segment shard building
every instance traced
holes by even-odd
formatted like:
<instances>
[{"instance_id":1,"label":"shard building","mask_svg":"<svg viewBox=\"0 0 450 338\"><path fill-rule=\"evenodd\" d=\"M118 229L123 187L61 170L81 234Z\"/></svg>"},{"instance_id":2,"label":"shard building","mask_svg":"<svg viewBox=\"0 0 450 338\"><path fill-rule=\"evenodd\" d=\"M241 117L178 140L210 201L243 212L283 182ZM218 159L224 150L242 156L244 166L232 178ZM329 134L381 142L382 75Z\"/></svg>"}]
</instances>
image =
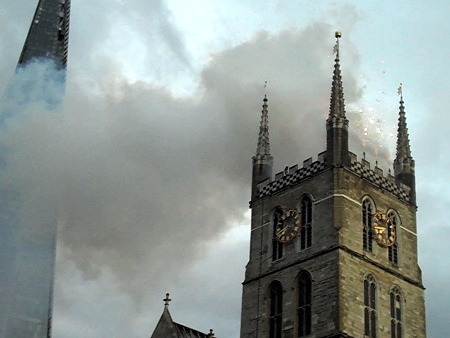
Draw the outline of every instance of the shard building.
<instances>
[{"instance_id":1,"label":"shard building","mask_svg":"<svg viewBox=\"0 0 450 338\"><path fill-rule=\"evenodd\" d=\"M24 207L19 203L25 198L13 188L9 189L7 184L2 184L0 195L0 338L44 338L51 337L55 256L57 227L56 216L51 214L36 218L30 213L23 212ZM8 99L3 101L1 124L18 110L24 108L31 100L30 93L46 94L51 91L34 74L26 76L27 68L35 64L46 63L53 65L38 74L45 79L53 77L48 73L57 74L50 86L65 87L65 72L67 61L70 0L39 0L11 85L6 90L5 97ZM1 155L0 180L6 179L2 169L7 163L9 157ZM63 98L53 98L52 106ZM34 88L39 82L39 88Z\"/></svg>"},{"instance_id":2,"label":"shard building","mask_svg":"<svg viewBox=\"0 0 450 338\"><path fill-rule=\"evenodd\" d=\"M40 0L34 15L18 64L19 66L24 65L36 58L51 58L61 67L65 67L67 63L69 22L70 8L70 0Z\"/></svg>"}]
</instances>

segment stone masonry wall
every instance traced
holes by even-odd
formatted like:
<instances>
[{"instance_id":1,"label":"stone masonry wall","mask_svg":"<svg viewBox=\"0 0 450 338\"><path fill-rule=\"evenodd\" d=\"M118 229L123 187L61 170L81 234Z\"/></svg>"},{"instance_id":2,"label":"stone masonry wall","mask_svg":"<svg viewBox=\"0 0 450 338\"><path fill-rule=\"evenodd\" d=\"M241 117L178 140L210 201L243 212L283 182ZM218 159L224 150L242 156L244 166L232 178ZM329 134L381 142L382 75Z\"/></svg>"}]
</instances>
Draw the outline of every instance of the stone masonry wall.
<instances>
[{"instance_id":1,"label":"stone masonry wall","mask_svg":"<svg viewBox=\"0 0 450 338\"><path fill-rule=\"evenodd\" d=\"M313 281L313 294L314 304L312 308L312 324L314 328L314 333L307 337L314 338L324 337L338 332L338 267L336 263L338 259L338 251L334 250L315 260L308 260L274 272L244 284L244 289L242 303L242 315L241 338L269 337L269 284L276 280L282 283L283 289L283 338L293 338L296 331L297 293L297 275L305 269L311 273Z\"/></svg>"},{"instance_id":2,"label":"stone masonry wall","mask_svg":"<svg viewBox=\"0 0 450 338\"><path fill-rule=\"evenodd\" d=\"M403 298L402 306L403 318L404 337L413 338L422 338L426 337L425 324L424 293L422 288L411 284L385 271L359 259L347 252L340 251L339 263L340 269L340 286L339 290L340 296L340 307L341 331L353 337L364 337L364 287L363 285L365 276L370 273L376 278L377 284L377 321L378 333L377 337L384 338L391 338L390 323L390 292L392 287L396 286L400 287Z\"/></svg>"},{"instance_id":3,"label":"stone masonry wall","mask_svg":"<svg viewBox=\"0 0 450 338\"><path fill-rule=\"evenodd\" d=\"M400 287L404 301L403 305L405 337L426 337L425 322L424 295L420 269L417 264L416 207L409 202L409 190L403 186L396 186L393 177L389 175L385 179L379 167L372 171L366 160L359 163L353 155L351 167L325 168L322 154L317 162L307 159L301 169L295 166L277 174L271 183L267 180L259 184L258 198L250 203L252 210L250 256L243 287L241 338L268 337L269 317L268 287L275 279L283 284L283 338L294 337L296 332L296 277L304 269L311 273L313 280L313 332L308 338L332 337L339 334L346 337L364 337L364 301L363 282L366 275L371 272L377 280L379 338L390 337L390 305L389 292L394 285ZM273 213L277 206L284 210L293 209L300 211L300 200L306 193L313 200L312 229L312 247L300 251L300 235L292 243L284 244L283 258L272 261ZM394 264L388 261L388 250L373 243L373 252L363 251L362 216L362 200L368 195L374 203L375 211L387 212L393 209L399 216L397 231L399 247L399 264Z\"/></svg>"},{"instance_id":4,"label":"stone masonry wall","mask_svg":"<svg viewBox=\"0 0 450 338\"><path fill-rule=\"evenodd\" d=\"M335 194L342 194L346 197L336 197L335 210L335 220L340 228L339 235L339 243L344 250L340 250L339 266L340 276L340 304L341 330L350 336L362 337L364 333L364 312L363 285L364 277L370 272L377 280L378 304L378 334L379 338L390 337L390 301L389 294L392 287L396 285L401 288L404 299L403 310L404 337L426 337L425 320L424 295L420 270L417 259L416 212L416 207L403 200L391 192L383 190L368 180L347 169L341 168L336 170L336 189ZM374 203L376 211L387 212L394 209L399 216L400 224L396 226L399 246L399 264L394 264L388 261L388 249L380 246L373 240L373 252L363 251L362 216L362 199L369 196Z\"/></svg>"},{"instance_id":5,"label":"stone masonry wall","mask_svg":"<svg viewBox=\"0 0 450 338\"><path fill-rule=\"evenodd\" d=\"M359 177L347 169L342 168L337 170L338 189L335 191L347 197L337 197L337 204L342 203L341 207L336 215L335 219L339 224L339 240L340 244L359 254L364 256L369 260L382 265L403 276L421 284L421 275L417 259L417 246L416 207L402 200L390 193L382 190L363 178ZM373 240L373 252L364 251L362 240L363 236L362 217L362 201L364 197L370 197L374 204L376 211L387 212L390 210L396 211L399 217L399 225L397 225L397 234L399 246L399 265L391 264L388 259L388 249L379 246Z\"/></svg>"},{"instance_id":6,"label":"stone masonry wall","mask_svg":"<svg viewBox=\"0 0 450 338\"><path fill-rule=\"evenodd\" d=\"M252 217L250 253L250 260L246 268L246 278L243 287L241 337L268 337L268 289L271 282L278 280L283 284L283 322L284 332L283 337L293 337L296 330L295 324L296 310L296 278L303 269L311 273L313 281L313 292L314 304L312 309L314 332L310 337L323 337L338 332L338 239L337 229L333 225L333 216L332 200L326 198L330 193L330 188L333 184L333 174L331 170L323 170L314 176L289 189L281 190L266 198L259 200L252 204ZM294 208L300 211L300 200L307 193L313 201L312 226L312 247L300 251L300 237L298 236L292 243L284 244L284 253L281 259L272 262L273 211L277 207L281 207L285 210Z\"/></svg>"}]
</instances>

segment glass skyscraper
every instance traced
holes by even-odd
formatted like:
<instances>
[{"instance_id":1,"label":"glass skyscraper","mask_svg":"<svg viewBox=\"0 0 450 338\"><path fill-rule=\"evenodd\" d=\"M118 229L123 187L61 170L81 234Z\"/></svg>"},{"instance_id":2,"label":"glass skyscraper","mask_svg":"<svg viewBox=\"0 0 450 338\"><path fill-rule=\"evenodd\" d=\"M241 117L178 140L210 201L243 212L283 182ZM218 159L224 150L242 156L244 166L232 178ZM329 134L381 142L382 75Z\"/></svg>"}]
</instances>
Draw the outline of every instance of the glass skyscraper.
<instances>
[{"instance_id":1,"label":"glass skyscraper","mask_svg":"<svg viewBox=\"0 0 450 338\"><path fill-rule=\"evenodd\" d=\"M50 213L44 217L34 218L32 213L24 211L23 196L12 188L8 188L8 184L3 184L7 178L2 171L8 160L0 151L0 180L4 180L1 185L0 196L0 338L44 338L51 337L51 332L54 274L57 227L56 215ZM65 88L65 70L67 62L70 4L70 0L39 0L17 67L16 73L5 92L0 123L27 107L27 105L37 101L44 101L55 109L61 100L64 90L53 92L49 87ZM27 69L40 64L51 64L40 72L26 76Z\"/></svg>"}]
</instances>

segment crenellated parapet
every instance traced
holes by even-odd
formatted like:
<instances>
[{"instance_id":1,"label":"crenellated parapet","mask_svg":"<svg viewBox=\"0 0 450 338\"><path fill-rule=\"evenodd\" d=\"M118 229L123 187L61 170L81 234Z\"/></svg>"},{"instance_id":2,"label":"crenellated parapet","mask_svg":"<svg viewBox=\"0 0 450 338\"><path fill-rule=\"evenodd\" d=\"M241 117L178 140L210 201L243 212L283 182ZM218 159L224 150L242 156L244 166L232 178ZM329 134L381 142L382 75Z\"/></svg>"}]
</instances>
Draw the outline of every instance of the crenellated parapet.
<instances>
[{"instance_id":1,"label":"crenellated parapet","mask_svg":"<svg viewBox=\"0 0 450 338\"><path fill-rule=\"evenodd\" d=\"M360 177L369 181L381 189L389 192L393 194L397 197L409 203L412 203L411 196L411 189L404 184L400 184L396 183L395 177L389 173L385 177L383 174L383 170L376 165L373 170L371 167L370 162L364 159L361 159L361 162L358 162L356 154L350 153L351 164L349 170L353 172Z\"/></svg>"},{"instance_id":2,"label":"crenellated parapet","mask_svg":"<svg viewBox=\"0 0 450 338\"><path fill-rule=\"evenodd\" d=\"M323 152L318 155L318 159L313 162L311 157L303 161L303 165L300 169L297 165L287 167L282 171L277 173L272 181L268 178L257 185L257 194L255 199L258 199L270 196L282 190L295 185L314 176L320 172L326 169L326 152ZM347 168L358 176L372 183L381 189L391 193L406 202L411 203L411 190L407 185L396 182L395 177L389 173L385 177L382 169L376 165L372 170L370 162L364 159L358 160L356 154L350 153L351 166Z\"/></svg>"},{"instance_id":3,"label":"crenellated parapet","mask_svg":"<svg viewBox=\"0 0 450 338\"><path fill-rule=\"evenodd\" d=\"M318 160L313 162L311 157L303 162L303 167L299 168L295 165L291 167L287 167L284 171L277 173L274 180L267 179L258 184L257 189L257 199L266 197L288 187L293 186L317 174L325 169L325 152L318 154Z\"/></svg>"}]
</instances>

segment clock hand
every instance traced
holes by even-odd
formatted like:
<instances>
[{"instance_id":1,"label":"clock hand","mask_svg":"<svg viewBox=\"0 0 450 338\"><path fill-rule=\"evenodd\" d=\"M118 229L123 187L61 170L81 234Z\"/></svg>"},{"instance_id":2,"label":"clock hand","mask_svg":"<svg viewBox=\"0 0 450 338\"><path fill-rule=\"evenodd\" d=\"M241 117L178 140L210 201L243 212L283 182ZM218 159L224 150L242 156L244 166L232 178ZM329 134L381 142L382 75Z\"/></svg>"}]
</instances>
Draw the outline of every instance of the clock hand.
<instances>
[{"instance_id":1,"label":"clock hand","mask_svg":"<svg viewBox=\"0 0 450 338\"><path fill-rule=\"evenodd\" d=\"M284 228L278 231L277 230L277 235L283 235L287 230L288 226L285 226Z\"/></svg>"}]
</instances>

